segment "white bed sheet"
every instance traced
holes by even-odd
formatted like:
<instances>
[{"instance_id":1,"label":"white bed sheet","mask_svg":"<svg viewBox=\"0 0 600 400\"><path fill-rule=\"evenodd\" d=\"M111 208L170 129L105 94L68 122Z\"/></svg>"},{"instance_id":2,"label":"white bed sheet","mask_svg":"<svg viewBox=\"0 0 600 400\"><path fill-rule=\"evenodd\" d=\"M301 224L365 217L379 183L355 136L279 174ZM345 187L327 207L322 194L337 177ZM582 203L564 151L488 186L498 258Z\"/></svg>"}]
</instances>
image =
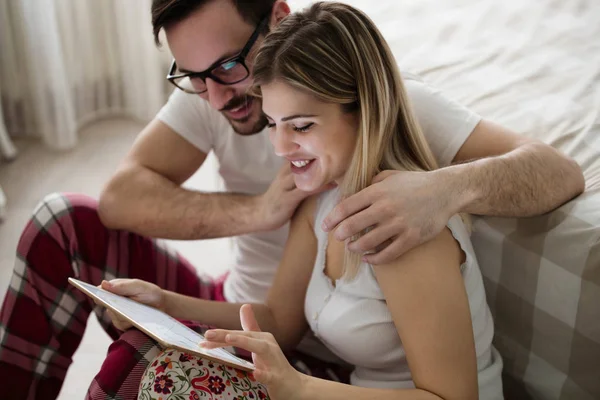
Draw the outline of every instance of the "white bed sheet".
<instances>
[{"instance_id":1,"label":"white bed sheet","mask_svg":"<svg viewBox=\"0 0 600 400\"><path fill-rule=\"evenodd\" d=\"M588 187L600 188L600 2L592 0L403 0L349 0L345 2L363 10L374 20L388 41L402 69L417 74L452 98L471 108L485 117L527 136L537 138L572 156L580 163L588 180ZM299 10L312 2L304 0L289 0L292 10Z\"/></svg>"}]
</instances>

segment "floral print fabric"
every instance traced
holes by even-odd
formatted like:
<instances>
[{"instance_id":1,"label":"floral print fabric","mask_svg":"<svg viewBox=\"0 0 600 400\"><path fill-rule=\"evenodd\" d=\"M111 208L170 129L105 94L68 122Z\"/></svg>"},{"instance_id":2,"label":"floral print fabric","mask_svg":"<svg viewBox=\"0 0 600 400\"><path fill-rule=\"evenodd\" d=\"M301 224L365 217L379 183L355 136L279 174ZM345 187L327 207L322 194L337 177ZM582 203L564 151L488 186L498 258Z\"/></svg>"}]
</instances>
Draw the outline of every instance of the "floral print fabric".
<instances>
[{"instance_id":1,"label":"floral print fabric","mask_svg":"<svg viewBox=\"0 0 600 400\"><path fill-rule=\"evenodd\" d=\"M202 358L172 349L168 349L160 353L146 370L141 380L138 400L258 400L269 399L266 388L256 381L251 374Z\"/></svg>"}]
</instances>

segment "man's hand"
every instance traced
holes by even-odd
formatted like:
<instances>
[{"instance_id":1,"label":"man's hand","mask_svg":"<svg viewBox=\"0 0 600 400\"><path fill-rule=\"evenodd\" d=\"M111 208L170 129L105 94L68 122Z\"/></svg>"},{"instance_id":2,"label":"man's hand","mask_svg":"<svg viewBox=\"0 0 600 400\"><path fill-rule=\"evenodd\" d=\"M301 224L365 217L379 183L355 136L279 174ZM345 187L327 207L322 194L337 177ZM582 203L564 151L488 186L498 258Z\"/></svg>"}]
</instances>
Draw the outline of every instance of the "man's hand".
<instances>
[{"instance_id":1,"label":"man's hand","mask_svg":"<svg viewBox=\"0 0 600 400\"><path fill-rule=\"evenodd\" d=\"M142 280L134 279L115 279L110 281L102 281L100 288L116 294L130 298L140 303L153 307L165 312L165 300L164 291L156 285ZM131 323L117 314L108 309L107 312L111 318L114 326L119 330L124 331L132 327Z\"/></svg>"},{"instance_id":2,"label":"man's hand","mask_svg":"<svg viewBox=\"0 0 600 400\"><path fill-rule=\"evenodd\" d=\"M300 203L306 198L313 194L332 188L334 185L328 185L314 192L306 192L296 188L289 163L286 163L280 170L278 174L266 192L258 197L259 203L259 216L261 225L266 230L271 230L279 228L289 221Z\"/></svg>"},{"instance_id":3,"label":"man's hand","mask_svg":"<svg viewBox=\"0 0 600 400\"><path fill-rule=\"evenodd\" d=\"M374 178L372 185L340 202L325 219L322 228L326 231L334 231L335 240L344 241L370 227L368 232L356 241L347 244L348 250L364 255L364 261L373 264L381 264L391 262L407 251L431 239L440 233L452 215L458 212L459 207L454 202L452 192L441 175L436 174L436 171L427 172L383 171Z\"/></svg>"}]
</instances>

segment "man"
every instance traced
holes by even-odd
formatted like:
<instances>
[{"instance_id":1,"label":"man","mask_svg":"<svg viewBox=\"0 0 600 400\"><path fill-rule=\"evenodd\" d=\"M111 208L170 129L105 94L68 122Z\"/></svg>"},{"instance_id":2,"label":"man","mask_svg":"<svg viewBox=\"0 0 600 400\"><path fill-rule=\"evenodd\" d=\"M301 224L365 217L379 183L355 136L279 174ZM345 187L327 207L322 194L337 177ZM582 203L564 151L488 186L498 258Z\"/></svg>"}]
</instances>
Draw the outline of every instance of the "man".
<instances>
[{"instance_id":1,"label":"man","mask_svg":"<svg viewBox=\"0 0 600 400\"><path fill-rule=\"evenodd\" d=\"M187 295L233 302L259 302L264 299L276 269L287 234L287 222L299 203L310 194L295 189L289 166L274 155L266 131L259 100L244 95L251 82L252 61L269 25L274 26L291 11L283 0L245 2L230 0L154 0L152 7L154 34L164 31L175 60L168 77L178 88L154 120L144 129L118 171L105 188L99 203L82 195L49 195L40 205L22 235L17 251L14 275L0 315L0 388L8 398L56 398L94 303L66 283L70 275L94 284L117 277L139 278ZM578 165L542 143L531 141L485 120L411 77L405 84L417 117L442 169L432 172L415 173L386 171L379 175L372 186L340 203L326 220L324 230L335 230L335 238L341 241L370 226L372 230L347 248L365 254L370 263L384 263L437 234L457 211L483 215L524 216L547 212L583 191L584 182ZM101 309L95 309L104 327L115 340L88 394L90 398L135 398L141 374L158 349L153 342L137 330L118 332ZM236 236L236 260L229 275L216 283L199 277L189 263L151 238L197 239ZM216 152L227 193L199 193L179 186L201 166L210 150ZM117 284L114 291L136 299L135 284L120 292Z\"/></svg>"}]
</instances>

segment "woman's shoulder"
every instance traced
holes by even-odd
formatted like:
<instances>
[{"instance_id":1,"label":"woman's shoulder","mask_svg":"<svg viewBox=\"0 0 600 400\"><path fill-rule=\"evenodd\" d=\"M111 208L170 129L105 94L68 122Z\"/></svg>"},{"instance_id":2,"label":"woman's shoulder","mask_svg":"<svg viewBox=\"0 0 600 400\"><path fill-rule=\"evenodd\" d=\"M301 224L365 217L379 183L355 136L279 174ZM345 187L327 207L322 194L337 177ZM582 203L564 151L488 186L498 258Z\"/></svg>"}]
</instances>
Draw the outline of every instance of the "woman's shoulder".
<instances>
[{"instance_id":1,"label":"woman's shoulder","mask_svg":"<svg viewBox=\"0 0 600 400\"><path fill-rule=\"evenodd\" d=\"M440 233L439 233L430 240L416 246L403 254L396 259L387 264L378 265L372 266L375 270L380 269L399 268L397 269L418 268L425 274L425 269L431 269L433 273L437 268L455 267L459 268L463 265L467 258L464 243L464 235L461 229L462 222L458 222L453 217Z\"/></svg>"},{"instance_id":2,"label":"woman's shoulder","mask_svg":"<svg viewBox=\"0 0 600 400\"><path fill-rule=\"evenodd\" d=\"M310 196L303 200L296 210L293 216L293 220L301 219L307 221L312 228L318 224L321 225L319 219L323 219L329 210L323 210L323 207L331 203L330 199L335 189L327 190L326 191L310 195Z\"/></svg>"},{"instance_id":3,"label":"woman's shoulder","mask_svg":"<svg viewBox=\"0 0 600 400\"><path fill-rule=\"evenodd\" d=\"M336 187L322 192L311 195L304 200L297 209L293 218L299 218L306 219L313 228L316 226L320 226L323 220L335 206L339 197L339 191Z\"/></svg>"}]
</instances>

